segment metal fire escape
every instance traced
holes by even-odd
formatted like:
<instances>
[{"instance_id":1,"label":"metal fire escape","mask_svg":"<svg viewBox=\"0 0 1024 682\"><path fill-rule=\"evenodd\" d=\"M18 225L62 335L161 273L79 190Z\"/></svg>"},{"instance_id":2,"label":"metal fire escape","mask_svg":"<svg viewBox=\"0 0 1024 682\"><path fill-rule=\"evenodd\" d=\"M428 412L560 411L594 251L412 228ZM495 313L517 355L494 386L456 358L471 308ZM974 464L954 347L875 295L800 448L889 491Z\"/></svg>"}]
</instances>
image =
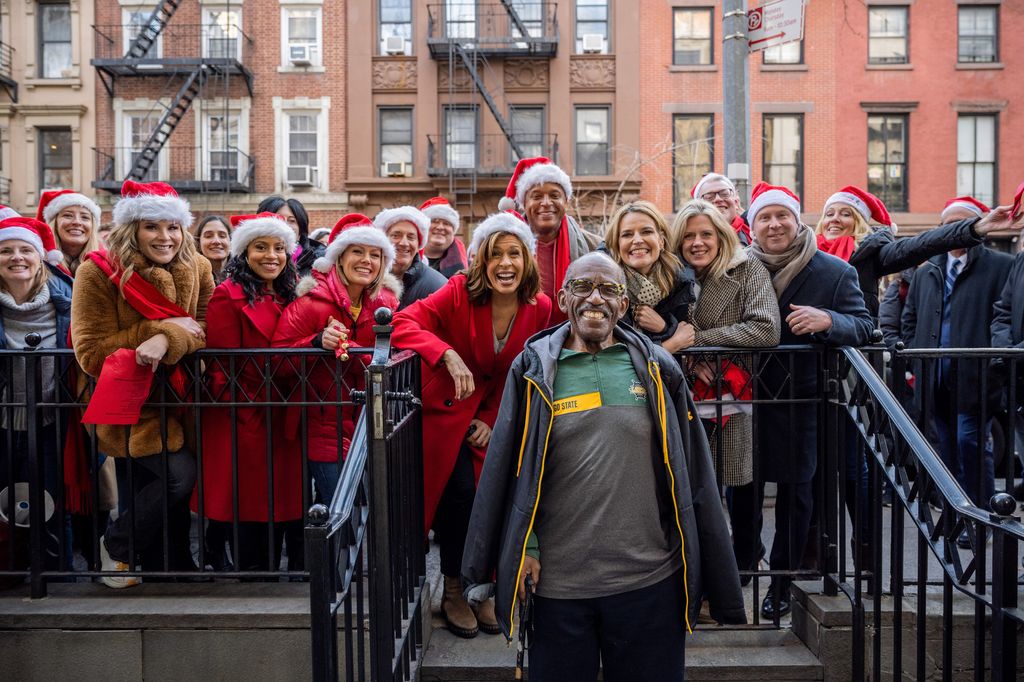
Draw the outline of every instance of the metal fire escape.
<instances>
[{"instance_id":1,"label":"metal fire escape","mask_svg":"<svg viewBox=\"0 0 1024 682\"><path fill-rule=\"evenodd\" d=\"M558 36L556 5L551 2L506 0L488 3L474 3L467 0L449 0L443 4L428 6L428 46L434 58L446 64L448 71L448 89L446 110L468 106L476 110L481 99L501 131L501 136L476 134L473 163L467 163L464 158L454 163L453 144L443 129L437 136L428 136L428 175L447 179L448 197L458 211L472 220L476 211L473 202L481 177L499 178L508 176L517 159L524 157L524 147L503 110L504 92L492 93L486 83L502 83L491 66L491 60L528 57L554 57L557 52ZM467 103L464 98L466 79L477 100ZM482 155L490 162L481 162Z\"/></svg>"},{"instance_id":2,"label":"metal fire escape","mask_svg":"<svg viewBox=\"0 0 1024 682\"><path fill-rule=\"evenodd\" d=\"M159 106L162 113L143 144L126 152L115 145L110 153L97 148L99 165L95 187L116 191L124 179L144 180L149 176L169 140L198 97L202 98L207 85L215 81L222 86L224 103L231 94L231 76L241 76L251 98L253 91L253 73L243 64L243 51L252 41L236 26L198 25L181 25L169 23L183 0L160 0L143 26L96 26L96 57L92 61L108 94L114 98L117 79L127 77L148 78L165 77L165 84L158 102L169 100L168 104ZM194 177L170 181L181 191L253 191L254 161L236 149L236 163L247 163L246 178L201 178L197 168L191 172ZM128 41L129 28L139 30ZM163 51L159 42L161 37L165 38ZM202 164L201 159L190 165Z\"/></svg>"}]
</instances>

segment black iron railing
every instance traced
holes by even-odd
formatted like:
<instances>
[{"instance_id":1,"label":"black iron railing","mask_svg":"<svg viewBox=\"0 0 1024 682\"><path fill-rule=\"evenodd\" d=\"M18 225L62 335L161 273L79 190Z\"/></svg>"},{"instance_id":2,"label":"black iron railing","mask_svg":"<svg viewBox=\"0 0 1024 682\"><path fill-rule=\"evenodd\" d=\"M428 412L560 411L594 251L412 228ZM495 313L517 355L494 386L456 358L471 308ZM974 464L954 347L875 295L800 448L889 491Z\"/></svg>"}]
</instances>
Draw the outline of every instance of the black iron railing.
<instances>
[{"instance_id":1,"label":"black iron railing","mask_svg":"<svg viewBox=\"0 0 1024 682\"><path fill-rule=\"evenodd\" d=\"M173 22L163 27L156 39L142 57L130 56L130 48L143 27L126 24L98 25L93 27L95 36L95 52L93 63L98 66L113 66L119 63L153 69L201 63L228 65L246 65L251 63L254 40L235 24L181 24Z\"/></svg>"},{"instance_id":2,"label":"black iron railing","mask_svg":"<svg viewBox=\"0 0 1024 682\"><path fill-rule=\"evenodd\" d=\"M456 142L441 136L428 135L428 147L427 174L431 176L448 175L471 175L504 177L511 174L519 158L515 153L508 138L501 134L481 134L462 142ZM514 136L515 140L523 151L523 157L546 156L557 164L558 150L558 134Z\"/></svg>"},{"instance_id":3,"label":"black iron railing","mask_svg":"<svg viewBox=\"0 0 1024 682\"><path fill-rule=\"evenodd\" d=\"M449 3L427 5L428 30L427 37L428 46L435 57L448 57L448 45L453 42L491 56L511 56L524 55L553 56L557 53L558 37L557 4L552 2L510 2Z\"/></svg>"},{"instance_id":4,"label":"black iron railing","mask_svg":"<svg viewBox=\"0 0 1024 682\"><path fill-rule=\"evenodd\" d=\"M207 146L181 146L172 143L161 149L145 180L150 181L159 179L172 185L178 192L197 193L212 193L221 192L250 193L255 191L255 157L233 146L218 149ZM138 148L120 147L95 148L96 178L93 187L110 191L119 191L122 184L142 150Z\"/></svg>"}]
</instances>

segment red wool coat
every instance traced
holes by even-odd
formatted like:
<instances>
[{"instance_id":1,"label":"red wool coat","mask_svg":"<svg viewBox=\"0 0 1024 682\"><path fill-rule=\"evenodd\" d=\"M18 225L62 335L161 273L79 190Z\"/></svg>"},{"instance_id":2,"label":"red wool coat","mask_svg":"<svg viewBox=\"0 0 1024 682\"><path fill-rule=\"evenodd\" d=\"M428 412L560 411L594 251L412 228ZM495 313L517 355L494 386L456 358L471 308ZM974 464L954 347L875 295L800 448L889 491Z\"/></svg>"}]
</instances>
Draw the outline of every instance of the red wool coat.
<instances>
[{"instance_id":1,"label":"red wool coat","mask_svg":"<svg viewBox=\"0 0 1024 682\"><path fill-rule=\"evenodd\" d=\"M460 449L472 420L476 418L493 428L509 368L529 337L547 327L551 311L550 298L540 293L535 304L519 306L507 343L500 354L494 354L494 337L490 305L475 305L469 301L465 275L452 276L446 286L398 313L394 319L393 346L415 350L422 358L422 381L424 465L424 508L426 529L430 528L438 502L453 470ZM442 360L442 356L449 349L454 349L473 373L475 392L463 401L454 401L455 385ZM475 472L478 480L486 450L472 447Z\"/></svg>"},{"instance_id":2,"label":"red wool coat","mask_svg":"<svg viewBox=\"0 0 1024 682\"><path fill-rule=\"evenodd\" d=\"M283 410L258 407L236 407L233 421L230 408L205 408L202 415L202 440L204 513L209 518L220 521L233 521L232 437L236 439L238 481L239 521L268 522L267 420L271 421L273 469L274 521L301 519L303 499L299 441L287 439L281 427ZM269 348L275 329L284 306L273 297L266 297L250 306L240 285L229 279L216 287L208 307L207 347L212 349ZM263 381L265 354L248 357L235 356L235 401L267 401L266 388ZM214 400L232 401L232 390L229 384L230 358L224 357L207 362L207 383Z\"/></svg>"},{"instance_id":3,"label":"red wool coat","mask_svg":"<svg viewBox=\"0 0 1024 682\"><path fill-rule=\"evenodd\" d=\"M358 319L353 319L348 311L351 303L346 287L341 281L335 268L328 274L312 271L313 283L308 278L299 284L315 283L312 289L287 306L281 316L271 344L276 347L311 348L313 340L324 330L331 316L349 330L348 338L352 347L373 348L375 340L373 314L380 306L398 310L398 300L390 290L382 289L374 298L364 291L361 310ZM335 381L333 358L308 358L306 367L310 385L306 400L321 402L307 409L308 458L314 462L341 462L347 454L359 410L358 406L347 405L337 406L338 401L349 401L351 390L363 390L365 383L365 364L370 358L353 354L343 365L340 392ZM285 427L285 434L297 438L301 414L300 408L290 408ZM295 400L301 400L301 392L294 390ZM297 371L301 365L293 360L292 368Z\"/></svg>"}]
</instances>

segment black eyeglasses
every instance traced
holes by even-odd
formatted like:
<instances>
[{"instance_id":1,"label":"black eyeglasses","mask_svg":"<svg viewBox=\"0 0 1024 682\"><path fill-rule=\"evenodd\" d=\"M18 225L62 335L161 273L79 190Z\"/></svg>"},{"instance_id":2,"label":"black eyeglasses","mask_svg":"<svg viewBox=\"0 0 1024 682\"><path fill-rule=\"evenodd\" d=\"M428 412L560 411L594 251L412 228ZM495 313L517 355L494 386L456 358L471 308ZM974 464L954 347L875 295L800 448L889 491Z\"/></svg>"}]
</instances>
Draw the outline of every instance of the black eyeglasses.
<instances>
[{"instance_id":1,"label":"black eyeglasses","mask_svg":"<svg viewBox=\"0 0 1024 682\"><path fill-rule=\"evenodd\" d=\"M709 192L701 194L701 199L710 202L714 200L717 196L723 199L729 199L734 195L734 191L730 188L725 188L716 192Z\"/></svg>"},{"instance_id":2,"label":"black eyeglasses","mask_svg":"<svg viewBox=\"0 0 1024 682\"><path fill-rule=\"evenodd\" d=\"M572 279L566 281L564 285L566 290L576 297L583 298L589 297L596 288L600 295L604 300L609 301L622 296L625 291L625 286L621 284L605 282L601 283L597 283L587 279Z\"/></svg>"}]
</instances>

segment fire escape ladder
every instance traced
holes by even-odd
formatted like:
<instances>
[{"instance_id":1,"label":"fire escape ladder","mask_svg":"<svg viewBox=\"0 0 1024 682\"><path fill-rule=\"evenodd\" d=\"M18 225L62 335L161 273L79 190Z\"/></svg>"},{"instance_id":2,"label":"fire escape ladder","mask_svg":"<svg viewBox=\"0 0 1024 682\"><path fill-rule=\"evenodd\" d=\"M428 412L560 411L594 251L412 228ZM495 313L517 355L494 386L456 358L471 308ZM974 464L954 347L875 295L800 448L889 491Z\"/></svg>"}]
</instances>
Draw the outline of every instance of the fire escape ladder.
<instances>
[{"instance_id":1,"label":"fire escape ladder","mask_svg":"<svg viewBox=\"0 0 1024 682\"><path fill-rule=\"evenodd\" d=\"M153 11L145 27L141 29L129 47L126 57L137 59L145 58L151 48L179 6L181 0L162 0Z\"/></svg>"},{"instance_id":2,"label":"fire escape ladder","mask_svg":"<svg viewBox=\"0 0 1024 682\"><path fill-rule=\"evenodd\" d=\"M527 28L513 5L511 0L499 0L501 4L505 9L509 16L509 17L521 36L526 36L530 35Z\"/></svg>"},{"instance_id":3,"label":"fire escape ladder","mask_svg":"<svg viewBox=\"0 0 1024 682\"><path fill-rule=\"evenodd\" d=\"M498 124L518 158L523 158L523 151L515 139L510 126L502 114L497 104L487 89L478 71L475 58L470 56L463 46L453 41L451 44L454 52L458 55L460 59Z\"/></svg>"},{"instance_id":4,"label":"fire escape ladder","mask_svg":"<svg viewBox=\"0 0 1024 682\"><path fill-rule=\"evenodd\" d=\"M160 152L175 129L190 108L194 100L200 93L208 77L208 67L202 66L192 71L180 87L173 100L135 160L128 174L129 178L142 181L156 161Z\"/></svg>"}]
</instances>

